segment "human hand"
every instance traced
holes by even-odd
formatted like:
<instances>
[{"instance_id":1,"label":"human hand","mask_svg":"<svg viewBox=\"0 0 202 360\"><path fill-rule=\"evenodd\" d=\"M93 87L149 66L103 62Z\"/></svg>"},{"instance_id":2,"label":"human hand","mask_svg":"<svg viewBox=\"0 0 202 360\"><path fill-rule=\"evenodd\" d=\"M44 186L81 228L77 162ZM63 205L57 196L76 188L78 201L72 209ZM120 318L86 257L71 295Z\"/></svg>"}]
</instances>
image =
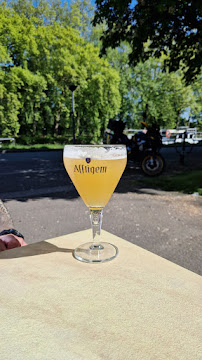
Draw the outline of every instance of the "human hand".
<instances>
[{"instance_id":1,"label":"human hand","mask_svg":"<svg viewBox=\"0 0 202 360\"><path fill-rule=\"evenodd\" d=\"M1 235L0 238L0 252L5 250L10 249L17 247L19 247L27 245L23 238L17 236L12 234L9 234L5 235Z\"/></svg>"}]
</instances>

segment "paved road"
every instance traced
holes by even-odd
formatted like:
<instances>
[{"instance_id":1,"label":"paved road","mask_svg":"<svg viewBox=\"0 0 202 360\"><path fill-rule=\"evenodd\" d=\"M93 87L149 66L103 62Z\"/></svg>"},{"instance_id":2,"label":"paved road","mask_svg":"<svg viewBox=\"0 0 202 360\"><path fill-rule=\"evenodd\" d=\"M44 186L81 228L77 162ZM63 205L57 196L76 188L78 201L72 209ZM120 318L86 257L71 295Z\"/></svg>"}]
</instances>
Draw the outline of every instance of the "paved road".
<instances>
[{"instance_id":1,"label":"paved road","mask_svg":"<svg viewBox=\"0 0 202 360\"><path fill-rule=\"evenodd\" d=\"M68 185L72 190L71 183L67 176L63 165L62 156L62 151L40 151L38 152L8 153L0 153L0 169L1 173L0 186L0 198L15 198L21 196L30 196L38 194L43 194L51 192L55 192L57 187L67 189ZM187 148L187 154L185 154L185 164L183 167L179 162L179 155L174 148L163 148L161 152L166 161L166 168L165 173L177 170L182 170L188 168L202 168L202 146L195 146L191 153L189 148ZM129 173L137 177L143 176L137 164ZM124 175L128 175L127 171ZM13 178L15 175L15 182Z\"/></svg>"},{"instance_id":2,"label":"paved road","mask_svg":"<svg viewBox=\"0 0 202 360\"><path fill-rule=\"evenodd\" d=\"M135 186L133 180L138 177L142 179L142 174L138 168L131 167L126 170L114 195L105 209L104 214L103 228L157 254L198 273L202 273L201 264L201 247L202 229L200 218L201 206L201 199L191 196L182 196L178 194L159 192ZM15 227L24 234L26 239L29 243L89 228L90 226L88 210L80 199L64 169L61 151L14 153L0 154L0 167L1 171L0 184L0 197L4 202L12 217ZM173 169L179 169L179 159L175 149L163 150L168 165L167 170L168 174ZM191 166L200 166L202 158L202 147L196 147L192 153L184 160Z\"/></svg>"}]
</instances>

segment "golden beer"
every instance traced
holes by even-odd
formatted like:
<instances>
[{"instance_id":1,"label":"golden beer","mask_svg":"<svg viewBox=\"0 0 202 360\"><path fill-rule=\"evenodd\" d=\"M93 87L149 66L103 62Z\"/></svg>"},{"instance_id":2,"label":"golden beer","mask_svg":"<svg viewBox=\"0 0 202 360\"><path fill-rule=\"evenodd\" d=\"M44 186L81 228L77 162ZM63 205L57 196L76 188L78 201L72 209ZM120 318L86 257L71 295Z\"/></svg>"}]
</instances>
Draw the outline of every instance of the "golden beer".
<instances>
[{"instance_id":1,"label":"golden beer","mask_svg":"<svg viewBox=\"0 0 202 360\"><path fill-rule=\"evenodd\" d=\"M101 227L102 223L103 209L109 200L118 183L121 176L125 168L127 160L127 151L125 145L66 145L63 154L64 165L71 179L84 202L90 208L90 216L92 229L93 241L83 244L76 248L73 252L74 257L79 260L90 263L104 262L114 259L118 253L118 248L114 245L107 242L101 242L100 237Z\"/></svg>"},{"instance_id":2,"label":"golden beer","mask_svg":"<svg viewBox=\"0 0 202 360\"><path fill-rule=\"evenodd\" d=\"M67 171L78 192L86 205L90 208L103 208L108 202L117 185L120 178L125 168L126 164L126 158L122 158L109 160L94 160L89 158L85 159L75 159L64 157L64 164Z\"/></svg>"}]
</instances>

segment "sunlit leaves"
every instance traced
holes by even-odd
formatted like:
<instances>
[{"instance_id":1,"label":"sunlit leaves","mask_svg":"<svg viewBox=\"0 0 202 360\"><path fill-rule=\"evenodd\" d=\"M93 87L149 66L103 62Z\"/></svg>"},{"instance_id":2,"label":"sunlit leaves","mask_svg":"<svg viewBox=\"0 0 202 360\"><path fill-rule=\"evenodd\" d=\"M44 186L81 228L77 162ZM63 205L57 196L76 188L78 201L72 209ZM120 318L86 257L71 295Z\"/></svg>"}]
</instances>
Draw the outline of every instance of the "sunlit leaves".
<instances>
[{"instance_id":1,"label":"sunlit leaves","mask_svg":"<svg viewBox=\"0 0 202 360\"><path fill-rule=\"evenodd\" d=\"M108 118L114 116L119 110L120 105L119 88L120 79L117 71L111 68L107 61L99 57L99 49L92 44L86 42L86 39L80 36L81 28L77 26L68 26L68 15L70 19L74 14L68 14L66 7L66 18L59 10L58 2L51 8L49 3L45 1L35 10L29 0L14 3L11 8L0 7L1 14L0 21L0 44L1 54L0 73L1 77L0 98L0 122L2 134L14 135L18 134L22 135L26 134L30 136L43 135L72 134L72 120L71 116L72 102L69 85L74 84L78 86L75 92L75 106L76 130L77 138L82 140L86 137L89 141L98 141L102 136L102 132L106 125ZM81 1L74 4L78 11L78 17L81 16Z\"/></svg>"},{"instance_id":2,"label":"sunlit leaves","mask_svg":"<svg viewBox=\"0 0 202 360\"><path fill-rule=\"evenodd\" d=\"M103 53L107 47L115 47L120 45L121 41L127 41L131 44L132 51L129 57L131 64L136 65L140 60L145 61L151 56L158 58L162 52L169 53L165 66L171 71L175 71L184 65L184 75L187 83L190 83L200 71L202 61L201 30L202 5L200 0L138 0L138 2L118 0L96 0L97 7L94 20L94 25L104 22L108 25L102 36L103 46ZM144 44L150 38L150 43L147 51L145 51Z\"/></svg>"}]
</instances>

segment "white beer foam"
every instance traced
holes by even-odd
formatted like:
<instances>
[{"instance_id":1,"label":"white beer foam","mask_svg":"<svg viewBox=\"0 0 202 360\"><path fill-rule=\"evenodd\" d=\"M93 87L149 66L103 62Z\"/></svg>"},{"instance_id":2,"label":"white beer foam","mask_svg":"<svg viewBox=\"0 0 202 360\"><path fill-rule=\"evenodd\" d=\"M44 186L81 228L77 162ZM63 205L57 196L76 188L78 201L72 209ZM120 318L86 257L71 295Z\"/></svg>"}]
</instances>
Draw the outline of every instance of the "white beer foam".
<instances>
[{"instance_id":1,"label":"white beer foam","mask_svg":"<svg viewBox=\"0 0 202 360\"><path fill-rule=\"evenodd\" d=\"M127 154L126 153L126 149L123 145L123 147L114 145L115 146L91 146L85 145L87 146L71 145L66 145L64 149L63 156L67 158L79 159L83 159L90 158L94 160L106 160L121 159L126 158Z\"/></svg>"}]
</instances>

